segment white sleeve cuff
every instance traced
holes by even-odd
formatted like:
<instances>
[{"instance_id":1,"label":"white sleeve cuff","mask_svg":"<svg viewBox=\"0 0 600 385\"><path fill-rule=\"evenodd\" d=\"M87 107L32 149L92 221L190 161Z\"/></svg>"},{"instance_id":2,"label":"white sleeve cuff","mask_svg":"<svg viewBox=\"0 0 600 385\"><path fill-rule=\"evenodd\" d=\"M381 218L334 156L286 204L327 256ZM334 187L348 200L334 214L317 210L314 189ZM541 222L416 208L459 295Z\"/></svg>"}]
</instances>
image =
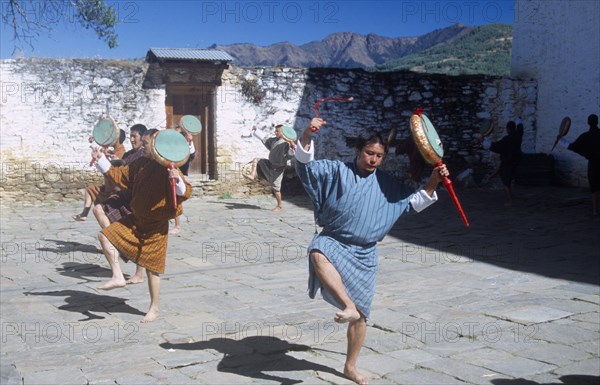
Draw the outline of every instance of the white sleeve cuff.
<instances>
[{"instance_id":1,"label":"white sleeve cuff","mask_svg":"<svg viewBox=\"0 0 600 385\"><path fill-rule=\"evenodd\" d=\"M178 177L178 181L176 185L176 195L178 196L182 196L185 194L186 190L186 186L183 180L184 179L180 177L179 179Z\"/></svg>"},{"instance_id":2,"label":"white sleeve cuff","mask_svg":"<svg viewBox=\"0 0 600 385\"><path fill-rule=\"evenodd\" d=\"M310 146L308 151L304 150L304 149L301 143L300 139L298 139L297 144L297 148L295 153L295 157L299 162L304 163L308 163L314 160L314 143L312 139L311 138Z\"/></svg>"},{"instance_id":3,"label":"white sleeve cuff","mask_svg":"<svg viewBox=\"0 0 600 385\"><path fill-rule=\"evenodd\" d=\"M420 190L412 195L409 201L412 207L417 213L422 211L438 200L437 194L434 190L432 197L424 190Z\"/></svg>"},{"instance_id":4,"label":"white sleeve cuff","mask_svg":"<svg viewBox=\"0 0 600 385\"><path fill-rule=\"evenodd\" d=\"M111 168L111 164L109 160L103 155L101 157L97 159L95 163L97 170L104 174Z\"/></svg>"}]
</instances>

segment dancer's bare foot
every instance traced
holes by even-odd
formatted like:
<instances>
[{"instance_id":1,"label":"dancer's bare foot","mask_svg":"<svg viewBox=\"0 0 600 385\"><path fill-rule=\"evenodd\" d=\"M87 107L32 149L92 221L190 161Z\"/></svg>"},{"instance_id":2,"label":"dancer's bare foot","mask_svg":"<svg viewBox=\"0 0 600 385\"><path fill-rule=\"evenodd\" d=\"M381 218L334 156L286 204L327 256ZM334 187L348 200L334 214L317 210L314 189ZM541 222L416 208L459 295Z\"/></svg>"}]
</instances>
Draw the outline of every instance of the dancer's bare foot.
<instances>
[{"instance_id":1,"label":"dancer's bare foot","mask_svg":"<svg viewBox=\"0 0 600 385\"><path fill-rule=\"evenodd\" d=\"M335 314L334 321L338 323L343 323L355 321L359 319L360 319L360 313L355 309L357 308L347 308L342 311Z\"/></svg>"},{"instance_id":2,"label":"dancer's bare foot","mask_svg":"<svg viewBox=\"0 0 600 385\"><path fill-rule=\"evenodd\" d=\"M130 278L126 280L126 284L136 284L143 283L144 281L143 277L139 277L134 275Z\"/></svg>"},{"instance_id":3,"label":"dancer's bare foot","mask_svg":"<svg viewBox=\"0 0 600 385\"><path fill-rule=\"evenodd\" d=\"M170 234L177 235L180 233L180 227L174 227L173 229L169 231Z\"/></svg>"},{"instance_id":4,"label":"dancer's bare foot","mask_svg":"<svg viewBox=\"0 0 600 385\"><path fill-rule=\"evenodd\" d=\"M111 290L117 288L121 288L126 286L126 282L124 278L114 278L107 282L103 285L98 287L98 289L103 290Z\"/></svg>"},{"instance_id":5,"label":"dancer's bare foot","mask_svg":"<svg viewBox=\"0 0 600 385\"><path fill-rule=\"evenodd\" d=\"M282 206L278 206L274 208L271 210L274 212L282 211L283 209L283 207Z\"/></svg>"},{"instance_id":6,"label":"dancer's bare foot","mask_svg":"<svg viewBox=\"0 0 600 385\"><path fill-rule=\"evenodd\" d=\"M157 308L150 308L148 312L140 322L141 323L148 323L153 321L157 318L159 313L159 309Z\"/></svg>"},{"instance_id":7,"label":"dancer's bare foot","mask_svg":"<svg viewBox=\"0 0 600 385\"><path fill-rule=\"evenodd\" d=\"M86 221L87 217L88 216L83 216L82 214L78 214L73 216L72 215L72 219L76 221Z\"/></svg>"},{"instance_id":8,"label":"dancer's bare foot","mask_svg":"<svg viewBox=\"0 0 600 385\"><path fill-rule=\"evenodd\" d=\"M351 367L345 366L344 369L344 375L349 379L357 383L357 384L364 385L368 384L368 378L359 372L358 371L355 367Z\"/></svg>"}]
</instances>

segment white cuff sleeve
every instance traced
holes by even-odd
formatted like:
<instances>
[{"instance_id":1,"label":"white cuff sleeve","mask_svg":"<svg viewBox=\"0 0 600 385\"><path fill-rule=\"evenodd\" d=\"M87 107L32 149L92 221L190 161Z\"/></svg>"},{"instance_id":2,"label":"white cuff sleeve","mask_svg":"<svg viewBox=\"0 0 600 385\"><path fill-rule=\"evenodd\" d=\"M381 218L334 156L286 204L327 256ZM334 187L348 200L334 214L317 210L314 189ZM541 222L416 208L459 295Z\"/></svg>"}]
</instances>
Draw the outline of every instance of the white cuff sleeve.
<instances>
[{"instance_id":1,"label":"white cuff sleeve","mask_svg":"<svg viewBox=\"0 0 600 385\"><path fill-rule=\"evenodd\" d=\"M485 149L489 149L491 146L492 142L489 138L485 138L482 144L483 148Z\"/></svg>"},{"instance_id":2,"label":"white cuff sleeve","mask_svg":"<svg viewBox=\"0 0 600 385\"><path fill-rule=\"evenodd\" d=\"M295 157L299 162L304 163L308 163L314 160L314 143L311 139L310 146L310 147L308 151L304 150L304 149L301 143L300 139L298 139L297 144L297 149L295 153Z\"/></svg>"},{"instance_id":3,"label":"white cuff sleeve","mask_svg":"<svg viewBox=\"0 0 600 385\"><path fill-rule=\"evenodd\" d=\"M437 194L434 190L432 197L424 190L420 190L412 195L409 201L412 207L416 212L420 212L438 200Z\"/></svg>"},{"instance_id":4,"label":"white cuff sleeve","mask_svg":"<svg viewBox=\"0 0 600 385\"><path fill-rule=\"evenodd\" d=\"M182 196L185 194L186 190L186 186L182 178L181 177L177 179L179 180L178 181L176 185L176 195L178 196Z\"/></svg>"},{"instance_id":5,"label":"white cuff sleeve","mask_svg":"<svg viewBox=\"0 0 600 385\"><path fill-rule=\"evenodd\" d=\"M567 140L563 138L562 137L559 141L560 146L564 149L568 149L568 148L571 143Z\"/></svg>"},{"instance_id":6,"label":"white cuff sleeve","mask_svg":"<svg viewBox=\"0 0 600 385\"><path fill-rule=\"evenodd\" d=\"M103 155L101 157L97 159L95 163L97 170L104 174L111 168L111 164L109 160Z\"/></svg>"},{"instance_id":7,"label":"white cuff sleeve","mask_svg":"<svg viewBox=\"0 0 600 385\"><path fill-rule=\"evenodd\" d=\"M195 146L192 140L189 144L189 149L190 155L195 153Z\"/></svg>"}]
</instances>

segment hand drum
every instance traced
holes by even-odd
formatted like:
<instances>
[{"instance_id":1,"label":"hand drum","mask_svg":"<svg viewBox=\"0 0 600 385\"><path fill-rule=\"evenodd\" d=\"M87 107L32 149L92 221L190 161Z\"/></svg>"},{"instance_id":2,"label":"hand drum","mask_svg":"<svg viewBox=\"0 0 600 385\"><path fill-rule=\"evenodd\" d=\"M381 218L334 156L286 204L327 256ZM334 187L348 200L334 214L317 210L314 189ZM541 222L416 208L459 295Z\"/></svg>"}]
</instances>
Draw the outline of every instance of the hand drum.
<instances>
[{"instance_id":1,"label":"hand drum","mask_svg":"<svg viewBox=\"0 0 600 385\"><path fill-rule=\"evenodd\" d=\"M187 142L183 135L174 130L162 130L154 134L151 141L151 147L153 158L162 165L171 169L178 167L186 163L189 157L189 147ZM174 209L177 209L176 187L175 180L172 178L171 183Z\"/></svg>"},{"instance_id":2,"label":"hand drum","mask_svg":"<svg viewBox=\"0 0 600 385\"><path fill-rule=\"evenodd\" d=\"M191 135L195 135L199 134L202 130L202 124L198 118L192 115L185 115L181 117L179 125L183 130Z\"/></svg>"},{"instance_id":3,"label":"hand drum","mask_svg":"<svg viewBox=\"0 0 600 385\"><path fill-rule=\"evenodd\" d=\"M297 139L297 134L295 130L291 127L287 126L283 126L281 129L282 138L289 142L295 142Z\"/></svg>"},{"instance_id":4,"label":"hand drum","mask_svg":"<svg viewBox=\"0 0 600 385\"><path fill-rule=\"evenodd\" d=\"M444 152L442 143L431 121L423 114L419 112L412 115L410 121L411 132L416 146L426 162L436 167L443 165L442 159ZM449 178L445 177L443 181L444 185L448 191L465 225L469 227L468 221L455 193L451 182Z\"/></svg>"},{"instance_id":5,"label":"hand drum","mask_svg":"<svg viewBox=\"0 0 600 385\"><path fill-rule=\"evenodd\" d=\"M118 136L119 130L116 124L112 118L107 117L103 117L98 120L93 129L92 136L95 142L99 145L103 147L109 146L115 142Z\"/></svg>"},{"instance_id":6,"label":"hand drum","mask_svg":"<svg viewBox=\"0 0 600 385\"><path fill-rule=\"evenodd\" d=\"M552 153L552 151L560 140L562 138L568 134L570 127L571 123L571 119L568 116L562 119L559 129L559 132L557 136L554 144L551 150Z\"/></svg>"}]
</instances>

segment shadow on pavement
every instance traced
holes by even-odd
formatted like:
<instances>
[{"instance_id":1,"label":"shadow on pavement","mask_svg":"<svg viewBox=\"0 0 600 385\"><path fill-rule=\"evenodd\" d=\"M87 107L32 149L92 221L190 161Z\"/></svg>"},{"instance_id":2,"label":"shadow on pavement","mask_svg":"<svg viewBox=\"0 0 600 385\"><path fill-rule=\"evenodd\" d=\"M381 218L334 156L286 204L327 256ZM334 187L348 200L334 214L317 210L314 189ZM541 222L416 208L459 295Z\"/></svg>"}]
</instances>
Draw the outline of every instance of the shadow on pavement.
<instances>
[{"instance_id":1,"label":"shadow on pavement","mask_svg":"<svg viewBox=\"0 0 600 385\"><path fill-rule=\"evenodd\" d=\"M255 205L238 203L233 202L221 201L211 201L211 203L215 203L224 205L227 209L231 210L244 209L263 210L263 208L259 206Z\"/></svg>"},{"instance_id":2,"label":"shadow on pavement","mask_svg":"<svg viewBox=\"0 0 600 385\"><path fill-rule=\"evenodd\" d=\"M537 188L520 189L513 207L505 207L503 192L474 189L456 191L469 220L470 228L465 227L447 193L438 191L439 202L420 213L410 213L402 216L388 235L408 243L402 255L389 255L388 258L400 258L404 261L433 264L463 262L470 260L497 265L509 269L572 281L598 285L600 281L600 221L591 218L591 203L585 199L586 195L575 189L564 189L555 187L547 189Z\"/></svg>"},{"instance_id":3,"label":"shadow on pavement","mask_svg":"<svg viewBox=\"0 0 600 385\"><path fill-rule=\"evenodd\" d=\"M197 350L213 349L225 355L217 367L218 371L230 373L261 380L267 380L276 381L282 384L290 384L301 383L302 381L265 373L271 371L277 372L304 371L309 370L325 372L344 378L343 373L329 367L287 355L288 352L297 351L308 351L312 349L306 345L292 344L274 337L264 336L254 336L237 340L222 338L214 338L207 341L176 343L167 342L159 345L164 349Z\"/></svg>"},{"instance_id":4,"label":"shadow on pavement","mask_svg":"<svg viewBox=\"0 0 600 385\"><path fill-rule=\"evenodd\" d=\"M97 254L102 255L103 253L94 245L87 244L83 244L78 242L72 242L59 240L49 239L44 239L44 241L53 242L57 245L55 248L46 247L49 245L45 244L44 243L43 247L38 248L39 251L45 251L58 254L74 254L78 252L88 254Z\"/></svg>"},{"instance_id":5,"label":"shadow on pavement","mask_svg":"<svg viewBox=\"0 0 600 385\"><path fill-rule=\"evenodd\" d=\"M95 319L104 319L104 316L94 314L91 312L108 314L119 313L126 313L136 315L144 315L146 314L126 304L126 299L113 296L103 295L75 290L62 290L58 291L38 292L24 292L25 295L42 296L48 296L65 297L66 304L57 308L61 310L80 313L87 317L78 321L87 321Z\"/></svg>"},{"instance_id":6,"label":"shadow on pavement","mask_svg":"<svg viewBox=\"0 0 600 385\"><path fill-rule=\"evenodd\" d=\"M540 383L533 381L520 378L518 379L502 379L490 380L495 385L595 385L600 383L600 376L582 375L567 375L559 377L560 383L556 382L550 383Z\"/></svg>"},{"instance_id":7,"label":"shadow on pavement","mask_svg":"<svg viewBox=\"0 0 600 385\"><path fill-rule=\"evenodd\" d=\"M101 282L101 280L88 278L88 277L97 278L104 278L109 279L112 277L112 273L110 269L99 266L95 264L88 263L68 262L64 262L61 267L56 268L57 272L62 275L67 277L79 279L84 281L84 283L94 283Z\"/></svg>"}]
</instances>

